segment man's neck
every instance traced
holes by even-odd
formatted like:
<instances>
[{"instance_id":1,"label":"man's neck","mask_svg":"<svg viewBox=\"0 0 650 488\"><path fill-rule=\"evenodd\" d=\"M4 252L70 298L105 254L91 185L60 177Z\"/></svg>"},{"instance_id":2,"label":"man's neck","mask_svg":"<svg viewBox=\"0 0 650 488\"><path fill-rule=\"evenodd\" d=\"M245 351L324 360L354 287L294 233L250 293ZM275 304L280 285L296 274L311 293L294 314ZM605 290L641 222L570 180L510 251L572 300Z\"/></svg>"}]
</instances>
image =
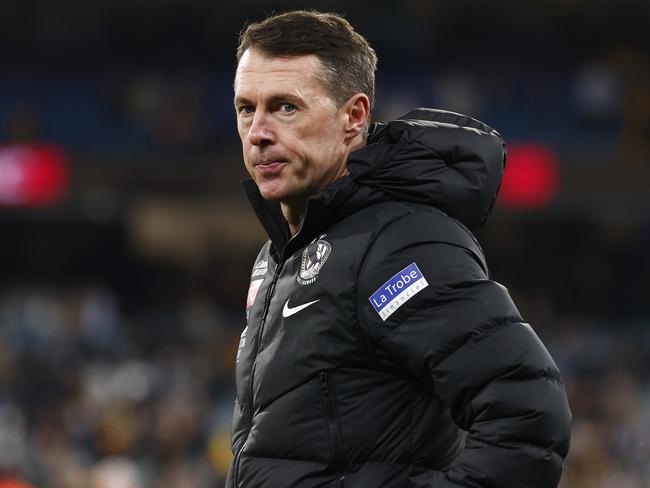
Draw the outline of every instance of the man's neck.
<instances>
[{"instance_id":1,"label":"man's neck","mask_svg":"<svg viewBox=\"0 0 650 488\"><path fill-rule=\"evenodd\" d=\"M306 205L306 198L298 202L294 201L290 203L281 202L281 208L283 215L289 226L290 234L293 237L298 231L305 217Z\"/></svg>"},{"instance_id":2,"label":"man's neck","mask_svg":"<svg viewBox=\"0 0 650 488\"><path fill-rule=\"evenodd\" d=\"M281 202L281 208L283 215L289 226L290 234L292 238L298 231L305 217L307 201L307 197L299 197L289 201ZM344 160L347 161L347 157L350 152L361 148L365 146L365 133L357 137L350 146ZM335 180L349 174L347 169L347 165L343 164L339 173L334 179Z\"/></svg>"}]
</instances>

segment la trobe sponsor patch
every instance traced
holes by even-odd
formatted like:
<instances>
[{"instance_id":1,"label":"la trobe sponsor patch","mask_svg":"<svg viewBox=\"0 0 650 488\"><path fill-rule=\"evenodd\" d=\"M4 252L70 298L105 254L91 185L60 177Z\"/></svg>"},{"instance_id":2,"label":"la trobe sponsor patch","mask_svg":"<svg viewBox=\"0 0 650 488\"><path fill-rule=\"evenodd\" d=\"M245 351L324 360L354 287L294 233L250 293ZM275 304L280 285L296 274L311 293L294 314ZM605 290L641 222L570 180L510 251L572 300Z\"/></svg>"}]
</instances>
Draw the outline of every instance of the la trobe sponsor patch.
<instances>
[{"instance_id":1,"label":"la trobe sponsor patch","mask_svg":"<svg viewBox=\"0 0 650 488\"><path fill-rule=\"evenodd\" d=\"M308 285L314 282L317 278L320 271L325 264L331 252L331 246L328 242L324 240L325 234L323 234L308 245L303 251L302 256L300 271L297 277L297 282L302 285Z\"/></svg>"},{"instance_id":2,"label":"la trobe sponsor patch","mask_svg":"<svg viewBox=\"0 0 650 488\"><path fill-rule=\"evenodd\" d=\"M393 276L370 296L369 300L381 319L384 321L410 299L429 285L415 262L413 262Z\"/></svg>"}]
</instances>

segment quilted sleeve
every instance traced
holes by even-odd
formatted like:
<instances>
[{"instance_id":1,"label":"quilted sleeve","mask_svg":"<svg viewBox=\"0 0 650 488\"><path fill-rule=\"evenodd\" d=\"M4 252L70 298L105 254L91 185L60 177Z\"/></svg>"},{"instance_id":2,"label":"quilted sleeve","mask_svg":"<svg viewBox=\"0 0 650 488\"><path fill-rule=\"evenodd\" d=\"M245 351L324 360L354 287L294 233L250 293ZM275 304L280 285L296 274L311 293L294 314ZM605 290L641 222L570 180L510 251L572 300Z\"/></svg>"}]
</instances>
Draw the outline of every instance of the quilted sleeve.
<instances>
[{"instance_id":1,"label":"quilted sleeve","mask_svg":"<svg viewBox=\"0 0 650 488\"><path fill-rule=\"evenodd\" d=\"M508 487L545 488L556 487L569 446L571 416L563 384L557 366L531 327L523 321L506 288L488 278L480 248L469 239L469 233L450 219L441 220L443 225L433 225L416 214L392 224L381 233L367 255L359 276L357 308L360 326L376 345L377 351L402 364L412 377L432 387L448 407L456 424L468 432L465 448L444 473L432 473L430 487Z\"/></svg>"}]
</instances>

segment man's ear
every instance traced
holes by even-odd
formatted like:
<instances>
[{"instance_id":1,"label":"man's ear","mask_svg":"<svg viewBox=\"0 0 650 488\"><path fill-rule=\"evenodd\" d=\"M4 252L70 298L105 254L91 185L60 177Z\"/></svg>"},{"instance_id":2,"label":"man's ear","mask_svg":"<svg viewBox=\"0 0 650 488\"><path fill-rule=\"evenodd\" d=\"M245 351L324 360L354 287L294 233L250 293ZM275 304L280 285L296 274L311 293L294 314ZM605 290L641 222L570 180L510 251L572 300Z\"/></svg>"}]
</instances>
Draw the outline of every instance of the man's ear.
<instances>
[{"instance_id":1,"label":"man's ear","mask_svg":"<svg viewBox=\"0 0 650 488\"><path fill-rule=\"evenodd\" d=\"M370 115L370 104L368 96L362 93L357 93L350 98L345 104L346 124L345 129L346 139L353 139L360 134L363 134Z\"/></svg>"}]
</instances>

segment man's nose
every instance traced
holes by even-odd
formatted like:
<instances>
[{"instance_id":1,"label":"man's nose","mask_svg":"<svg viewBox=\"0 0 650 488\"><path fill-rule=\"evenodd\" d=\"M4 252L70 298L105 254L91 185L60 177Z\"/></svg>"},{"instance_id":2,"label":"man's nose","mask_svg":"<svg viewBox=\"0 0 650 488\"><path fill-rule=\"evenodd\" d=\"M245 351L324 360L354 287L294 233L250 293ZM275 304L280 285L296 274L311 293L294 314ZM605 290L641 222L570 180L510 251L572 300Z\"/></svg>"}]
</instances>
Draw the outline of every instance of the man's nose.
<instances>
[{"instance_id":1,"label":"man's nose","mask_svg":"<svg viewBox=\"0 0 650 488\"><path fill-rule=\"evenodd\" d=\"M263 146L271 144L275 141L275 137L266 115L259 111L255 113L248 135L249 141L252 145L259 146Z\"/></svg>"}]
</instances>

